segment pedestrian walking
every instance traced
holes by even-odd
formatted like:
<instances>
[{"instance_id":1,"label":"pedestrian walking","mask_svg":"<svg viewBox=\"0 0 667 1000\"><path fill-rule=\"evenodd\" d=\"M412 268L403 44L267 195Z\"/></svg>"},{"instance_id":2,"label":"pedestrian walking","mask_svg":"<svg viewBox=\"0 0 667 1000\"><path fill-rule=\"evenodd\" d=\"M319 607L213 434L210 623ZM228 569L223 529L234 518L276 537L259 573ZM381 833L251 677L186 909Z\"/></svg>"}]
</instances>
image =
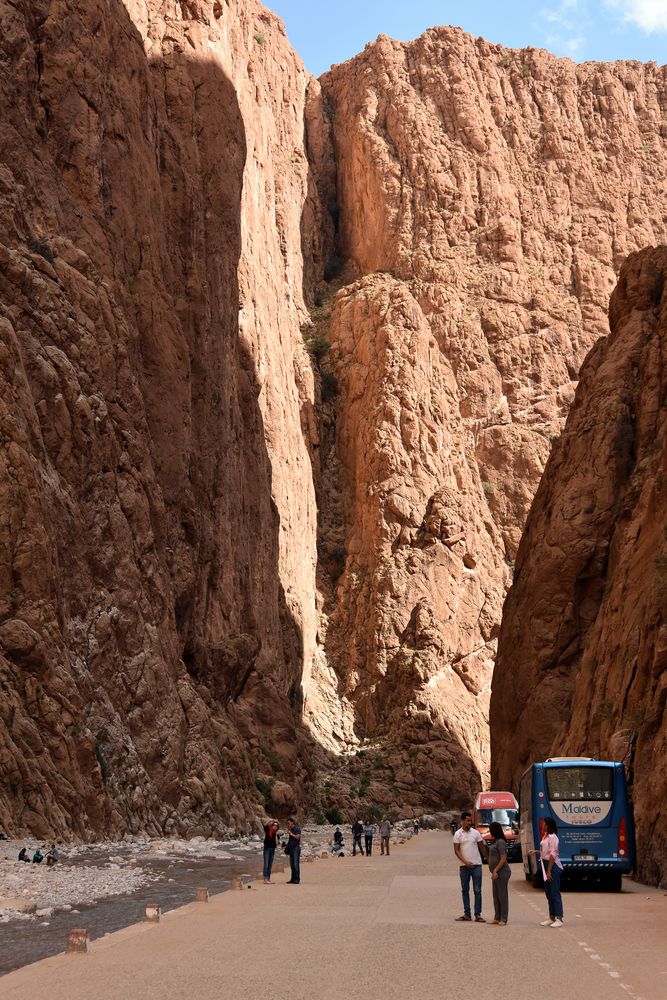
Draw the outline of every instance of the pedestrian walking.
<instances>
[{"instance_id":1,"label":"pedestrian walking","mask_svg":"<svg viewBox=\"0 0 667 1000\"><path fill-rule=\"evenodd\" d=\"M563 867L559 855L559 841L556 822L552 817L548 817L544 820L545 832L540 844L540 850L529 850L529 854L539 855L544 881L545 892L548 904L549 919L541 921L541 925L557 928L563 926L563 907L560 887Z\"/></svg>"},{"instance_id":2,"label":"pedestrian walking","mask_svg":"<svg viewBox=\"0 0 667 1000\"><path fill-rule=\"evenodd\" d=\"M481 914L482 908L482 859L480 851L488 858L488 851L483 838L479 832L472 827L472 814L466 811L461 814L461 826L454 836L454 851L460 862L460 872L461 892L464 910L464 914L456 919L460 921L471 921L470 892L470 881L472 880L474 896L474 917L476 922L486 923Z\"/></svg>"},{"instance_id":3,"label":"pedestrian walking","mask_svg":"<svg viewBox=\"0 0 667 1000\"><path fill-rule=\"evenodd\" d=\"M420 826L419 819L415 817L413 820L413 831L414 835L418 835L420 831Z\"/></svg>"},{"instance_id":4,"label":"pedestrian walking","mask_svg":"<svg viewBox=\"0 0 667 1000\"><path fill-rule=\"evenodd\" d=\"M384 817L380 825L381 854L389 856L390 852L390 838L392 825L388 818Z\"/></svg>"},{"instance_id":5,"label":"pedestrian walking","mask_svg":"<svg viewBox=\"0 0 667 1000\"><path fill-rule=\"evenodd\" d=\"M263 880L264 884L271 884L272 867L277 845L277 838L280 825L278 820L266 818L263 823L264 834L263 855Z\"/></svg>"},{"instance_id":6,"label":"pedestrian walking","mask_svg":"<svg viewBox=\"0 0 667 1000\"><path fill-rule=\"evenodd\" d=\"M361 855L363 856L364 852L361 839L364 831L364 826L358 817L351 827L353 842L353 856L356 856L357 848L359 849Z\"/></svg>"},{"instance_id":7,"label":"pedestrian walking","mask_svg":"<svg viewBox=\"0 0 667 1000\"><path fill-rule=\"evenodd\" d=\"M492 822L488 828L493 840L489 846L489 854L488 859L490 876L491 874L494 908L494 920L490 923L504 927L508 921L509 899L509 882L511 874L507 856L507 844L503 828L499 822Z\"/></svg>"},{"instance_id":8,"label":"pedestrian walking","mask_svg":"<svg viewBox=\"0 0 667 1000\"><path fill-rule=\"evenodd\" d=\"M288 846L287 844L290 862L291 877L287 884L300 884L300 864L301 842L301 829L296 820L290 818L287 823L289 833Z\"/></svg>"},{"instance_id":9,"label":"pedestrian walking","mask_svg":"<svg viewBox=\"0 0 667 1000\"><path fill-rule=\"evenodd\" d=\"M372 852L373 838L376 831L376 826L370 818L364 827L365 850L367 856L371 856Z\"/></svg>"}]
</instances>

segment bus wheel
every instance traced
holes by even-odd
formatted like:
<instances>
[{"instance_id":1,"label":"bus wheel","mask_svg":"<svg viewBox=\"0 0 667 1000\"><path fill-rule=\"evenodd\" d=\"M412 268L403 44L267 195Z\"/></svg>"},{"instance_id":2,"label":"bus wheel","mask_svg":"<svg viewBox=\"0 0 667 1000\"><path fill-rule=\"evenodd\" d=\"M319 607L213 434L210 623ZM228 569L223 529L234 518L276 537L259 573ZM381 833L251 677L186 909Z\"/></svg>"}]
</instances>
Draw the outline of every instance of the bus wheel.
<instances>
[{"instance_id":1,"label":"bus wheel","mask_svg":"<svg viewBox=\"0 0 667 1000\"><path fill-rule=\"evenodd\" d=\"M532 884L534 888L540 889L544 888L544 882L541 870L539 869L532 875Z\"/></svg>"},{"instance_id":2,"label":"bus wheel","mask_svg":"<svg viewBox=\"0 0 667 1000\"><path fill-rule=\"evenodd\" d=\"M622 891L622 874L619 872L614 872L605 877L605 882L609 891L618 892Z\"/></svg>"}]
</instances>

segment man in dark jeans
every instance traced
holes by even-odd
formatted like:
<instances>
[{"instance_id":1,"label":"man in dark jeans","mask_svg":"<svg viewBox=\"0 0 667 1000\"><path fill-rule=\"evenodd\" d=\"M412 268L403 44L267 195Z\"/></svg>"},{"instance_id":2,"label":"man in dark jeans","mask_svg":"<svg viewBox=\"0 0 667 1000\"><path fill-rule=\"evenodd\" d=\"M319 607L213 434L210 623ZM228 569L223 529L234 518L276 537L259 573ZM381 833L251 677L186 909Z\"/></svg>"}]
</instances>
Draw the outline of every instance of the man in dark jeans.
<instances>
[{"instance_id":1,"label":"man in dark jeans","mask_svg":"<svg viewBox=\"0 0 667 1000\"><path fill-rule=\"evenodd\" d=\"M357 818L351 828L353 837L353 856L356 856L357 847L363 857L364 854L361 838L364 831L363 825L359 818Z\"/></svg>"},{"instance_id":2,"label":"man in dark jeans","mask_svg":"<svg viewBox=\"0 0 667 1000\"><path fill-rule=\"evenodd\" d=\"M291 877L287 884L300 884L300 878L301 828L293 818L289 818L287 825L289 833L288 847L290 861Z\"/></svg>"},{"instance_id":3,"label":"man in dark jeans","mask_svg":"<svg viewBox=\"0 0 667 1000\"><path fill-rule=\"evenodd\" d=\"M488 858L488 850L483 838L476 829L472 829L472 817L470 812L464 812L461 816L461 827L454 835L454 851L460 863L460 873L461 891L464 910L464 914L456 919L460 921L471 921L470 896L470 881L472 878L474 897L474 914L476 922L486 922L481 914L482 906L482 858L479 850Z\"/></svg>"}]
</instances>

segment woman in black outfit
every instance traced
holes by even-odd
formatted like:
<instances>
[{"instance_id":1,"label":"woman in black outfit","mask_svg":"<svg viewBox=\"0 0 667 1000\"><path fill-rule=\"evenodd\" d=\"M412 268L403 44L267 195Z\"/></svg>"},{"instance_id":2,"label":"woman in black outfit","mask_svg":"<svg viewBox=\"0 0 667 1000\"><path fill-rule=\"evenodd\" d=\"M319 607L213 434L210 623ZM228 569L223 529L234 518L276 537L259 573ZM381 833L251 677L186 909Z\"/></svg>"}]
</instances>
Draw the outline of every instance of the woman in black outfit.
<instances>
[{"instance_id":1,"label":"woman in black outfit","mask_svg":"<svg viewBox=\"0 0 667 1000\"><path fill-rule=\"evenodd\" d=\"M508 886L511 873L507 858L507 845L505 836L502 826L497 822L492 822L488 828L493 840L489 846L489 852L488 865L492 880L494 908L494 919L491 924L505 926L508 920L509 898Z\"/></svg>"}]
</instances>

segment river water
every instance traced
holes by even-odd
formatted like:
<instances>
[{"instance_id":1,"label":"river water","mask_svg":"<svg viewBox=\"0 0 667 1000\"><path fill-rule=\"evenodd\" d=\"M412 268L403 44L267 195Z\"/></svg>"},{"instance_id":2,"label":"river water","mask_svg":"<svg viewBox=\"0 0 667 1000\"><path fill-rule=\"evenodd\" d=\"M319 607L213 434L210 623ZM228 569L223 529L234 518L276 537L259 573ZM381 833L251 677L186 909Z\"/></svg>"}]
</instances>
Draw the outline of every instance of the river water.
<instances>
[{"instance_id":1,"label":"river water","mask_svg":"<svg viewBox=\"0 0 667 1000\"><path fill-rule=\"evenodd\" d=\"M240 853L232 860L220 860L212 857L154 858L142 854L135 863L155 878L131 894L108 897L92 905L76 907L78 911L58 912L47 918L12 922L0 925L0 975L65 950L69 930L82 927L88 928L92 940L144 919L144 911L146 903L160 903L164 912L193 901L197 887L207 887L212 895L229 889L233 879L243 874L255 876L261 873L261 853ZM109 859L108 851L99 855L92 849L65 864L105 865ZM115 844L113 854L123 854L122 848Z\"/></svg>"}]
</instances>

